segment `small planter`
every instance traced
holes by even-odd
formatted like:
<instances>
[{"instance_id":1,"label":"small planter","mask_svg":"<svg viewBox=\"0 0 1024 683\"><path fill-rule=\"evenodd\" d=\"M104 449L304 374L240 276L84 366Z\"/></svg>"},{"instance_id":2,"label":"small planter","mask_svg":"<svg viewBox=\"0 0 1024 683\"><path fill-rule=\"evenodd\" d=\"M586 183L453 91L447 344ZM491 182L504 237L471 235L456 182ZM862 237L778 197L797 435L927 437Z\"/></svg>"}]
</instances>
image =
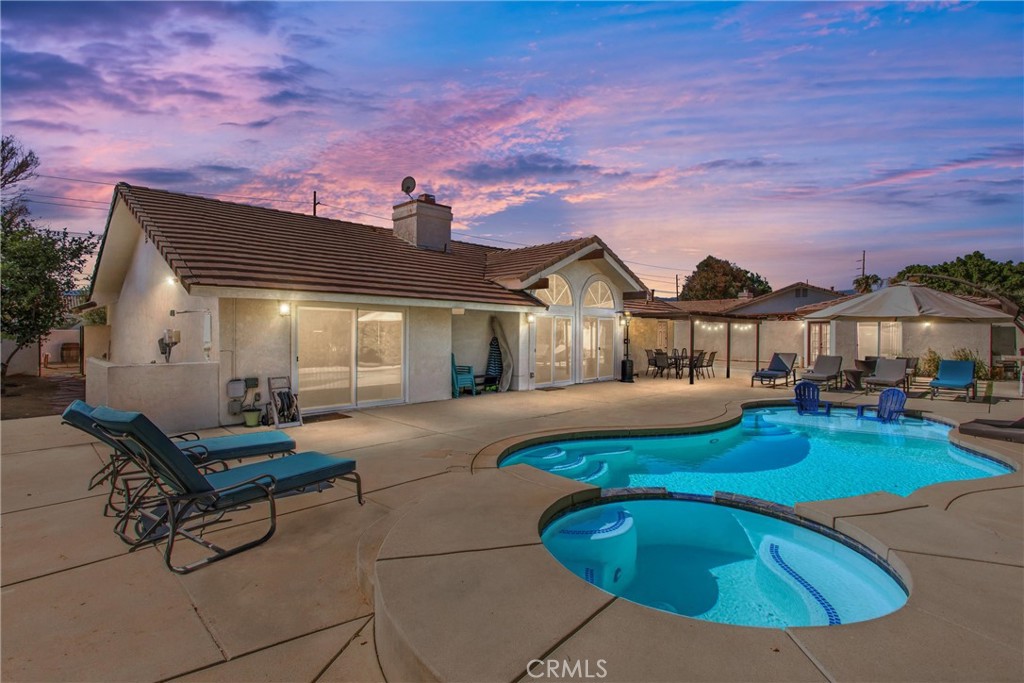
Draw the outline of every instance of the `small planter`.
<instances>
[{"instance_id":1,"label":"small planter","mask_svg":"<svg viewBox=\"0 0 1024 683\"><path fill-rule=\"evenodd\" d=\"M242 411L245 424L248 427L257 427L260 423L260 417L262 413L262 409L246 409Z\"/></svg>"}]
</instances>

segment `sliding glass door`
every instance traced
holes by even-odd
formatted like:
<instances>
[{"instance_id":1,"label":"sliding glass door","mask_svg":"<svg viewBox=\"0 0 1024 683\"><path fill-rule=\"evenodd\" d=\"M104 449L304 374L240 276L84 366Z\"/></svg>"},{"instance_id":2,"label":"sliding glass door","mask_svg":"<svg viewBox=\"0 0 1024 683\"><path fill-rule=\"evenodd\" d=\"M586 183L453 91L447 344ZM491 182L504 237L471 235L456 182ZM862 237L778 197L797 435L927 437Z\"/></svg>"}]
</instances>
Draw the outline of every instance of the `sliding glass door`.
<instances>
[{"instance_id":1,"label":"sliding glass door","mask_svg":"<svg viewBox=\"0 0 1024 683\"><path fill-rule=\"evenodd\" d=\"M572 378L572 318L565 316L538 316L536 323L535 366L535 384L540 385L570 382Z\"/></svg>"},{"instance_id":2,"label":"sliding glass door","mask_svg":"<svg viewBox=\"0 0 1024 683\"><path fill-rule=\"evenodd\" d=\"M387 311L320 306L300 306L296 313L296 390L303 412L404 400L404 314L400 311Z\"/></svg>"}]
</instances>

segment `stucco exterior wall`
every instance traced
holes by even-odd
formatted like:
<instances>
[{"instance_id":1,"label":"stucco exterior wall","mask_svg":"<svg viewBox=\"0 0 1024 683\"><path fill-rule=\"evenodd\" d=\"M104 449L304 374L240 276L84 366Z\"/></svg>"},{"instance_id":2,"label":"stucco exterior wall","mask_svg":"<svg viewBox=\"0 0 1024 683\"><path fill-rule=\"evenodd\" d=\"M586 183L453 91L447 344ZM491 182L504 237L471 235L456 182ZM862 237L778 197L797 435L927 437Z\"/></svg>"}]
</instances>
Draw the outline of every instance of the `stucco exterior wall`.
<instances>
[{"instance_id":1,"label":"stucco exterior wall","mask_svg":"<svg viewBox=\"0 0 1024 683\"><path fill-rule=\"evenodd\" d=\"M43 341L40 356L44 356L49 353L49 360L50 364L57 364L61 363L62 355L61 351L62 345L67 343L76 344L80 344L80 332L78 328L73 329L68 329L52 330L48 337ZM78 353L81 354L81 348Z\"/></svg>"},{"instance_id":2,"label":"stucco exterior wall","mask_svg":"<svg viewBox=\"0 0 1024 683\"><path fill-rule=\"evenodd\" d=\"M259 390L265 399L269 399L268 378L280 376L292 377L292 350L292 315L279 315L279 301L258 299L222 299L219 303L220 370L217 391L220 418L222 424L236 424L244 422L241 415L231 415L228 411L227 381L255 376L259 381Z\"/></svg>"},{"instance_id":3,"label":"stucco exterior wall","mask_svg":"<svg viewBox=\"0 0 1024 683\"><path fill-rule=\"evenodd\" d=\"M473 366L474 374L479 375L484 374L487 361L490 340L492 336L490 321L491 313L486 311L467 310L463 315L451 315L451 345L457 364Z\"/></svg>"},{"instance_id":4,"label":"stucco exterior wall","mask_svg":"<svg viewBox=\"0 0 1024 683\"><path fill-rule=\"evenodd\" d=\"M19 375L39 375L39 362L40 356L38 343L34 343L20 350L12 357L8 367L8 376ZM0 352L5 360L15 347L15 342L11 340L2 340L2 344L0 344Z\"/></svg>"},{"instance_id":5,"label":"stucco exterior wall","mask_svg":"<svg viewBox=\"0 0 1024 683\"><path fill-rule=\"evenodd\" d=\"M804 337L805 324L801 321L763 321L760 327L760 357L758 363L759 367L766 367L771 358L773 353L798 353L796 367L806 367L806 345Z\"/></svg>"},{"instance_id":6,"label":"stucco exterior wall","mask_svg":"<svg viewBox=\"0 0 1024 683\"><path fill-rule=\"evenodd\" d=\"M944 358L950 358L954 349L963 348L974 351L982 361L988 364L991 350L990 325L974 323L936 323L930 324L911 322L906 322L902 324L903 332L903 356L923 357L929 348Z\"/></svg>"},{"instance_id":7,"label":"stucco exterior wall","mask_svg":"<svg viewBox=\"0 0 1024 683\"><path fill-rule=\"evenodd\" d=\"M410 308L407 315L408 335L408 402L413 403L446 399L451 399L451 363L453 324L453 317L449 308Z\"/></svg>"},{"instance_id":8,"label":"stucco exterior wall","mask_svg":"<svg viewBox=\"0 0 1024 683\"><path fill-rule=\"evenodd\" d=\"M217 314L217 302L215 298L189 296L179 282L167 280L173 277L173 273L152 243L146 240L139 240L135 246L135 251L118 300L108 307L108 321L112 329L110 356L112 362L127 365L165 362L158 349L158 340L167 328L181 330L181 342L171 351L171 362L206 362L203 347L203 314L196 313L170 317L169 310L210 310L212 318L212 344L211 359L216 360L219 346Z\"/></svg>"},{"instance_id":9,"label":"stucco exterior wall","mask_svg":"<svg viewBox=\"0 0 1024 683\"><path fill-rule=\"evenodd\" d=\"M87 361L89 380L87 384L86 401L91 404L142 412L165 431L178 432L218 426L217 391L219 364L212 362L130 365L115 364L90 357Z\"/></svg>"},{"instance_id":10,"label":"stucco exterior wall","mask_svg":"<svg viewBox=\"0 0 1024 683\"><path fill-rule=\"evenodd\" d=\"M111 329L109 325L88 325L83 329L84 337L84 344L83 353L86 359L91 357L105 360L109 359L110 347Z\"/></svg>"}]
</instances>

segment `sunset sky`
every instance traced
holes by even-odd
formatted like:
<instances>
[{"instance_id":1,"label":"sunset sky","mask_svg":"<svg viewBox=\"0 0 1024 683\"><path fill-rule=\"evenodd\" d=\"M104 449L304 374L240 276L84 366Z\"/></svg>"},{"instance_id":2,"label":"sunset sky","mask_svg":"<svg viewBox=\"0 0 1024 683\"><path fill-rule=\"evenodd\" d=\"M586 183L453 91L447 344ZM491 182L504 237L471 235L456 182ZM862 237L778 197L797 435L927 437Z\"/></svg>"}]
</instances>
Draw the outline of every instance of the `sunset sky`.
<instances>
[{"instance_id":1,"label":"sunset sky","mask_svg":"<svg viewBox=\"0 0 1024 683\"><path fill-rule=\"evenodd\" d=\"M775 289L799 280L847 290L867 250L867 271L885 277L912 263L935 264L979 249L996 260L1024 260L1024 27L1021 3L448 3L28 3L0 2L2 29L2 129L38 154L42 163L30 189L31 209L42 224L102 232L113 184L119 181L308 213L317 190L323 216L387 226L406 174L454 210L458 239L507 247L598 234L659 294L674 293L674 281L710 254L764 275Z\"/></svg>"}]
</instances>

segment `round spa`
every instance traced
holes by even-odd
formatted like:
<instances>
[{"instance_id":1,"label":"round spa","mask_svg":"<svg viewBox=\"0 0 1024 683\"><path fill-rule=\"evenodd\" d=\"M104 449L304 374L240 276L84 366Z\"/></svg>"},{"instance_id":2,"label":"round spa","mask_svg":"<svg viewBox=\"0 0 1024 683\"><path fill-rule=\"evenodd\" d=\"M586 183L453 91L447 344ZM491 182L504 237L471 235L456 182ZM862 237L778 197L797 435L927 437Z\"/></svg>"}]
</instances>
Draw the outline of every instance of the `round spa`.
<instances>
[{"instance_id":1,"label":"round spa","mask_svg":"<svg viewBox=\"0 0 1024 683\"><path fill-rule=\"evenodd\" d=\"M542 533L543 544L568 569L586 581L610 593L653 608L698 619L738 625L773 628L837 625L874 619L901 608L908 595L895 575L853 548L802 526L758 513L714 503L675 499L639 499L591 506L557 517Z\"/></svg>"}]
</instances>

